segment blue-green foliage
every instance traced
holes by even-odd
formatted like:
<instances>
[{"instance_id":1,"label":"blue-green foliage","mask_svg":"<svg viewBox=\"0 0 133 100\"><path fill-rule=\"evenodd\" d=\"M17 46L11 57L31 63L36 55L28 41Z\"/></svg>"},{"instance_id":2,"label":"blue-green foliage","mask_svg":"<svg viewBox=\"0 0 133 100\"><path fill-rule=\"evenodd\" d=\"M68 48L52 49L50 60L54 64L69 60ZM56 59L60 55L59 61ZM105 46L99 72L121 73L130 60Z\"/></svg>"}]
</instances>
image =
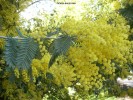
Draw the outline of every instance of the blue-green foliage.
<instances>
[{"instance_id":1,"label":"blue-green foliage","mask_svg":"<svg viewBox=\"0 0 133 100\"><path fill-rule=\"evenodd\" d=\"M8 38L6 38L5 53L4 51L5 56L5 60L8 66L9 64L9 67L14 68L15 68L16 64L16 59L17 53L16 53L18 50L17 46L18 48L18 40L14 39L10 37Z\"/></svg>"},{"instance_id":2,"label":"blue-green foliage","mask_svg":"<svg viewBox=\"0 0 133 100\"><path fill-rule=\"evenodd\" d=\"M63 35L53 41L50 46L49 48L49 52L53 55L52 56L49 62L49 67L53 64L55 60L58 56L64 54L62 55L66 54L66 53L71 45L73 44L74 38L67 35Z\"/></svg>"},{"instance_id":3,"label":"blue-green foliage","mask_svg":"<svg viewBox=\"0 0 133 100\"><path fill-rule=\"evenodd\" d=\"M18 67L20 69L26 69L30 68L30 65L32 60L35 56L38 48L38 44L33 41L35 40L29 37L21 39L18 39L9 37L7 38L6 38L5 53L4 52L5 56L5 60L8 66L12 68Z\"/></svg>"}]
</instances>

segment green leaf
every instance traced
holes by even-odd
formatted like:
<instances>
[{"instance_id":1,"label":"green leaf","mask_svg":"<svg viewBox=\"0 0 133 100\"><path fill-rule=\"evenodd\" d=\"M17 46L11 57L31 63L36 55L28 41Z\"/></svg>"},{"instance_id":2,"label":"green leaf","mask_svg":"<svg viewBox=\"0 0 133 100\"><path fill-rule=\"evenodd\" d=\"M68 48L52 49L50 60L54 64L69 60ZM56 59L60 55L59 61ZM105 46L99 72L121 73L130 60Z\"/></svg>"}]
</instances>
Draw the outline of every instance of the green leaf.
<instances>
[{"instance_id":1,"label":"green leaf","mask_svg":"<svg viewBox=\"0 0 133 100\"><path fill-rule=\"evenodd\" d=\"M12 68L15 69L13 68L18 67L20 69L29 69L31 64L32 59L34 58L37 52L38 46L38 44L34 42L35 41L31 38L25 38L20 40L18 39L10 38L10 37L6 39L5 52L4 51L5 56L5 60L7 64L10 67L8 68Z\"/></svg>"},{"instance_id":2,"label":"green leaf","mask_svg":"<svg viewBox=\"0 0 133 100\"><path fill-rule=\"evenodd\" d=\"M66 53L71 45L73 44L74 38L67 35L63 35L53 41L50 46L49 48L49 52L53 55L52 56L49 62L49 68L51 66L59 55L63 55L66 54Z\"/></svg>"},{"instance_id":3,"label":"green leaf","mask_svg":"<svg viewBox=\"0 0 133 100\"><path fill-rule=\"evenodd\" d=\"M9 38L6 39L5 49L5 53L4 51L5 56L4 57L7 64L8 65L10 66L8 67L15 68L16 64L16 58L17 54L16 53L18 50L17 46L18 48L18 41L14 39L9 37Z\"/></svg>"},{"instance_id":4,"label":"green leaf","mask_svg":"<svg viewBox=\"0 0 133 100\"><path fill-rule=\"evenodd\" d=\"M17 65L19 69L29 69L30 67L31 62L32 60L35 56L38 48L38 44L34 42L35 41L31 38L26 38L22 40L21 41L19 44L19 49L17 53L16 63L17 61L16 65Z\"/></svg>"}]
</instances>

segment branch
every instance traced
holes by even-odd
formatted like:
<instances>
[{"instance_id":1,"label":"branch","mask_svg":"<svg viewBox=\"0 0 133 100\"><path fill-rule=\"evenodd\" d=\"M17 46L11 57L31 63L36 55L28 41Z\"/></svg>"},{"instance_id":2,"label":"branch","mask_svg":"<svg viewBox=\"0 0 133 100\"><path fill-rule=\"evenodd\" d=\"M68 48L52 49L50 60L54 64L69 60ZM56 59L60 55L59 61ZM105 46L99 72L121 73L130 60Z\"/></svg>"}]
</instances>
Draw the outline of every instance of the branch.
<instances>
[{"instance_id":1,"label":"branch","mask_svg":"<svg viewBox=\"0 0 133 100\"><path fill-rule=\"evenodd\" d=\"M0 36L0 38L2 38L6 39L6 37L4 36Z\"/></svg>"},{"instance_id":2,"label":"branch","mask_svg":"<svg viewBox=\"0 0 133 100\"><path fill-rule=\"evenodd\" d=\"M36 3L43 1L45 0L38 0L36 1L35 1L26 6L26 8L27 8L35 4ZM16 13L19 13L24 10L21 10Z\"/></svg>"},{"instance_id":3,"label":"branch","mask_svg":"<svg viewBox=\"0 0 133 100\"><path fill-rule=\"evenodd\" d=\"M56 39L61 37L59 37L55 38L57 37L46 37L43 39ZM26 38L22 38L17 36L16 37L12 37L12 38L17 39L24 39ZM0 38L6 39L10 37L3 36L0 36Z\"/></svg>"},{"instance_id":4,"label":"branch","mask_svg":"<svg viewBox=\"0 0 133 100\"><path fill-rule=\"evenodd\" d=\"M33 2L26 7L28 7L32 5L41 1L46 1L44 0L38 0Z\"/></svg>"},{"instance_id":5,"label":"branch","mask_svg":"<svg viewBox=\"0 0 133 100\"><path fill-rule=\"evenodd\" d=\"M3 36L0 36L0 38L6 39L10 37ZM23 39L25 38L21 38L17 36L16 37L12 37L12 38L17 39Z\"/></svg>"}]
</instances>

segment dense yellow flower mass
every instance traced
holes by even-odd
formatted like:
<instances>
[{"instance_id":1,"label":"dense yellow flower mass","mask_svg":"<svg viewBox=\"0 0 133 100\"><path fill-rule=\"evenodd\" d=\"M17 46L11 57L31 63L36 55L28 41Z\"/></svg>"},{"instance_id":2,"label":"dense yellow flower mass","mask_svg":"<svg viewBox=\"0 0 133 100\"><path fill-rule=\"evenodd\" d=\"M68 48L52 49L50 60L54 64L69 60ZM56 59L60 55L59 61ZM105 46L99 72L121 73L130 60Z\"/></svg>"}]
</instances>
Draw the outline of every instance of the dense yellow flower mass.
<instances>
[{"instance_id":1,"label":"dense yellow flower mass","mask_svg":"<svg viewBox=\"0 0 133 100\"><path fill-rule=\"evenodd\" d=\"M62 30L71 35L73 35L77 36L77 41L79 44L74 47L71 47L69 51L69 56L68 56L75 68L77 77L78 78L80 83L84 88L88 90L95 86L98 88L102 87L103 80L104 82L106 77L106 76L110 75L110 79L113 79L115 76L117 68L117 63L120 69L121 67L121 77L124 77L129 74L129 70L127 66L126 67L127 59L125 58L125 53L129 53L126 55L130 55L129 50L130 46L130 42L127 40L129 32L129 26L127 25L125 20L122 16L115 14L117 15L112 16L112 22L108 22L111 20L105 16L103 16L95 21L93 21L89 19L85 19L78 21L75 20L71 18L68 18L67 20L61 27ZM130 60L132 59L131 57Z\"/></svg>"},{"instance_id":2,"label":"dense yellow flower mass","mask_svg":"<svg viewBox=\"0 0 133 100\"><path fill-rule=\"evenodd\" d=\"M46 73L49 72L53 75L54 79L53 80L54 83L60 86L63 85L66 87L71 86L76 79L76 74L74 72L75 69L69 64L64 62L62 62L59 64L56 62L49 70L48 68L48 64L50 59L50 55L46 54L41 60L35 59L33 59L32 64L32 71L33 77L37 78L40 74L41 75L45 78L46 78ZM62 59L60 58L58 59L62 60L63 58Z\"/></svg>"},{"instance_id":3,"label":"dense yellow flower mass","mask_svg":"<svg viewBox=\"0 0 133 100\"><path fill-rule=\"evenodd\" d=\"M28 1L22 0L17 1L15 0L12 1L8 0L1 0L0 3L0 16L1 22L0 20L1 25L1 29L0 30L2 30L2 32L6 32L3 34L8 34L12 33L12 35L15 31L14 32L15 26L19 25L19 14L24 8L25 7L26 7L29 1L32 1L30 0L26 0Z\"/></svg>"},{"instance_id":4,"label":"dense yellow flower mass","mask_svg":"<svg viewBox=\"0 0 133 100\"><path fill-rule=\"evenodd\" d=\"M129 32L130 28L127 24L126 20L120 15L112 11L111 13L106 13L108 14L103 13L98 19L96 19L92 17L84 17L80 20L73 17L67 17L64 21L62 25L60 22L60 26L61 30L71 36L76 36L77 40L77 44L69 49L68 55L67 56L71 63L61 62L59 65L57 62L53 64L51 68L49 70L48 68L48 64L50 60L50 56L47 52L46 47L45 47L41 38L46 36L46 33L52 32L53 29L46 26L48 28L41 27L40 30L39 36L36 36L39 34L33 35L36 39L39 45L40 50L42 58L41 60L37 59L33 60L31 65L32 65L33 76L38 77L42 72L44 75L44 77L46 77L46 73L49 72L53 75L53 82L58 85L63 85L66 87L73 85L75 83L80 84L79 87L84 89L85 90L91 90L95 88L99 89L103 87L103 82L105 82L109 77L109 80L114 80L119 76L123 78L127 76L129 73L129 69L127 65L128 62L132 62L132 58L130 50L131 48L131 42L127 40L130 33ZM119 8L117 4L121 2L114 1L116 9L117 11ZM44 33L41 32L45 29Z\"/></svg>"},{"instance_id":5,"label":"dense yellow flower mass","mask_svg":"<svg viewBox=\"0 0 133 100\"><path fill-rule=\"evenodd\" d=\"M42 77L46 78L46 73L48 70L48 64L50 59L50 55L48 53L44 53L46 54L40 59L33 59L31 65L32 69L32 73L34 81L35 82L37 77L40 76L44 76Z\"/></svg>"},{"instance_id":6,"label":"dense yellow flower mass","mask_svg":"<svg viewBox=\"0 0 133 100\"><path fill-rule=\"evenodd\" d=\"M5 90L4 95L9 96L11 100L13 97L12 93L16 93L20 96L15 100L21 99L28 100L33 98L36 99L40 99L42 95L43 97L45 92L48 93L56 92L57 87L59 90L58 92L69 87L73 88L79 92L78 89L87 92L85 93L91 92L94 90L98 90L102 89L105 85L108 89L108 84L113 87L113 89L120 91L120 87L116 83L116 78L118 77L125 78L129 73L129 64L133 64L133 42L128 40L128 38L132 31L130 27L124 17L120 15L116 11L124 5L118 0L98 0L99 3L103 4L103 10L100 4L96 8L94 7L96 11L91 11L92 9L84 11L78 14L74 13L73 12L79 9L81 10L80 7L75 9L74 5L72 6L69 5L65 14L57 12L52 15L43 14L46 18L45 21L39 19L35 19L36 21L34 27L28 35L32 37L39 46L40 53L33 59L30 67L31 71L25 69L19 70L16 68L10 72L4 72L2 84L2 88ZM0 28L0 35L8 35L5 33L15 33L15 29L14 25L21 24L17 21L19 21L19 15L18 13L22 10L25 5L25 0L17 0L21 5L20 9L18 8L8 0L0 0L0 19L2 17L4 19L4 23L2 25L2 31ZM70 47L66 55L64 56L59 56L55 61L52 66L48 67L52 54L49 50L49 47L53 40L58 39L58 36L65 35L73 36L77 39L74 41L74 45ZM9 79L12 72L16 79L12 85L6 78L8 77ZM53 32L57 33L49 37L47 36ZM107 9L111 3L112 11L109 7L109 12ZM130 4L132 4L132 0L126 1ZM3 43L3 41L0 41L0 49ZM48 43L44 43L48 41L44 41L49 38ZM6 27L10 26L7 31ZM127 91L132 93L132 90ZM10 7L12 9L5 9ZM82 7L86 10L88 8ZM1 71L5 70L4 67ZM5 65L2 62L1 65ZM113 80L113 86L111 83ZM66 0L63 1L66 2ZM1 9L2 5L2 11Z\"/></svg>"},{"instance_id":7,"label":"dense yellow flower mass","mask_svg":"<svg viewBox=\"0 0 133 100\"><path fill-rule=\"evenodd\" d=\"M26 70L22 70L22 77L24 82L27 83L29 82L29 78L28 71Z\"/></svg>"},{"instance_id":8,"label":"dense yellow flower mass","mask_svg":"<svg viewBox=\"0 0 133 100\"><path fill-rule=\"evenodd\" d=\"M72 81L73 83L76 79L76 74L74 72L75 69L69 64L64 62L64 63L60 65L58 64L53 65L49 70L49 72L53 74L54 78L54 80L53 80L55 84L60 85L58 86L64 85L66 87L72 86L73 85Z\"/></svg>"},{"instance_id":9,"label":"dense yellow flower mass","mask_svg":"<svg viewBox=\"0 0 133 100\"><path fill-rule=\"evenodd\" d=\"M15 76L18 78L19 78L20 74L19 70L17 69L19 68L15 68L14 71Z\"/></svg>"}]
</instances>

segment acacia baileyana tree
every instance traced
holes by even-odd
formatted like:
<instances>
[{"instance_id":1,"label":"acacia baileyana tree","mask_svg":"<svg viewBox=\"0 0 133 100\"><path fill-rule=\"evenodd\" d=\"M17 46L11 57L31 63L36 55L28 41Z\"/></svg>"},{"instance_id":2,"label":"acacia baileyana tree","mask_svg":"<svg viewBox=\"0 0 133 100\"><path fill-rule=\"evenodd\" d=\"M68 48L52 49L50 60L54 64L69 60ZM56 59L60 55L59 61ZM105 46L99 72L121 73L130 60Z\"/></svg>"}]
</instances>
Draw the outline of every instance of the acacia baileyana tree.
<instances>
[{"instance_id":1,"label":"acacia baileyana tree","mask_svg":"<svg viewBox=\"0 0 133 100\"><path fill-rule=\"evenodd\" d=\"M129 88L129 89L124 90L117 84L116 79L119 77L124 78L131 74L130 72L133 68L133 56L132 19L133 21L131 9L133 8L132 4L132 0L125 1L101 0L96 1L91 0L85 3L75 0L76 3L72 5L59 5L59 8L57 7L52 14L43 13L40 18L33 18L31 23L35 22L32 26L33 28L29 27L29 29L25 27L22 28L23 24L21 22L22 19L19 17L19 13L23 10L29 5L33 4L39 1L25 0L1 0L0 3L0 44L0 80L0 95L2 99L17 100L40 100L44 99L53 100L65 100L90 99L90 95L94 94L98 96L97 98L101 99L101 92L106 91L106 95L122 96L128 94L129 96L133 96L133 89ZM68 88L72 87L75 90L75 94L69 95ZM61 7L65 9L63 14L59 9ZM75 8L78 6L80 8ZM30 26L30 21L28 23Z\"/></svg>"}]
</instances>

